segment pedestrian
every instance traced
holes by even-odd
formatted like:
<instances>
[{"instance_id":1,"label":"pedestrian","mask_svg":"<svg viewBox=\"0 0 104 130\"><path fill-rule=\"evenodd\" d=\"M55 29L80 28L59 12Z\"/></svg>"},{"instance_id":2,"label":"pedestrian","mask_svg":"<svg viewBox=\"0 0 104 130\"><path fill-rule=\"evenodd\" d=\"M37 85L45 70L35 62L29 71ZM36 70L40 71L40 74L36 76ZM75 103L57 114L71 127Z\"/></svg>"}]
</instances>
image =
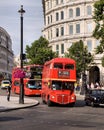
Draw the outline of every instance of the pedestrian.
<instances>
[{"instance_id":1,"label":"pedestrian","mask_svg":"<svg viewBox=\"0 0 104 130\"><path fill-rule=\"evenodd\" d=\"M93 89L94 89L94 84L91 82L90 88Z\"/></svg>"},{"instance_id":2,"label":"pedestrian","mask_svg":"<svg viewBox=\"0 0 104 130\"><path fill-rule=\"evenodd\" d=\"M98 82L95 83L95 88L100 88L100 86Z\"/></svg>"},{"instance_id":3,"label":"pedestrian","mask_svg":"<svg viewBox=\"0 0 104 130\"><path fill-rule=\"evenodd\" d=\"M11 101L10 100L11 88L10 84L8 87L7 85L7 101Z\"/></svg>"}]
</instances>

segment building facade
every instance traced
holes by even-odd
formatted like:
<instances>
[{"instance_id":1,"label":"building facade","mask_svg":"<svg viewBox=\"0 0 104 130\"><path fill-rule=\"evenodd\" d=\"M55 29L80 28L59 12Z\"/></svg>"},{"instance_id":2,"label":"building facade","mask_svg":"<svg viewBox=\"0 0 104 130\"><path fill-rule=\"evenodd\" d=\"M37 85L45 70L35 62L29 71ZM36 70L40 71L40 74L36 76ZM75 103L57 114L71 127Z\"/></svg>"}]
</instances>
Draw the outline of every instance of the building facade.
<instances>
[{"instance_id":1,"label":"building facade","mask_svg":"<svg viewBox=\"0 0 104 130\"><path fill-rule=\"evenodd\" d=\"M20 60L20 54L19 54L15 56L14 57L14 65L15 67L20 66L21 61Z\"/></svg>"},{"instance_id":2,"label":"building facade","mask_svg":"<svg viewBox=\"0 0 104 130\"><path fill-rule=\"evenodd\" d=\"M43 36L47 39L48 39L53 51L57 52L57 53L60 57L64 56L64 53L68 51L67 50L72 44L73 43L78 41L81 40L85 43L84 44L88 46L88 51L94 54L95 50L95 48L99 45L99 41L92 37L92 34L95 27L95 23L92 17L93 16L94 6L93 8L94 3L98 0L43 0L43 5L44 21ZM91 80L90 82L103 82L99 80L101 80L103 76L103 68L101 65L101 57L100 55L96 55L95 57L95 61L93 61L97 64L92 65L91 70L88 70L90 71L86 73L90 73L90 77L87 78ZM96 74L94 78L93 74Z\"/></svg>"},{"instance_id":3,"label":"building facade","mask_svg":"<svg viewBox=\"0 0 104 130\"><path fill-rule=\"evenodd\" d=\"M12 46L12 42L10 36L7 32L6 30L1 27L0 28L0 74L1 72L4 76L4 78L9 78L10 80L12 71L13 65L13 55Z\"/></svg>"}]
</instances>

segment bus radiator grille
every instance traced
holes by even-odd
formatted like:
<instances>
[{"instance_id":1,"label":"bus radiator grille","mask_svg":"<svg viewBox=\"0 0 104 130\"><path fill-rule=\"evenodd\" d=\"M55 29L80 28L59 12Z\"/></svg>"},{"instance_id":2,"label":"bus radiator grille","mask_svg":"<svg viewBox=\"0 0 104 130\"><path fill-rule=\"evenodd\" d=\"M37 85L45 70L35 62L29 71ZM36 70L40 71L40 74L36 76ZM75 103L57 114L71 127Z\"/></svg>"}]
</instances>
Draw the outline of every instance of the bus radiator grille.
<instances>
[{"instance_id":1,"label":"bus radiator grille","mask_svg":"<svg viewBox=\"0 0 104 130\"><path fill-rule=\"evenodd\" d=\"M63 95L65 94L61 95L57 95L57 102L60 104L68 104L69 103L69 99L68 95Z\"/></svg>"}]
</instances>

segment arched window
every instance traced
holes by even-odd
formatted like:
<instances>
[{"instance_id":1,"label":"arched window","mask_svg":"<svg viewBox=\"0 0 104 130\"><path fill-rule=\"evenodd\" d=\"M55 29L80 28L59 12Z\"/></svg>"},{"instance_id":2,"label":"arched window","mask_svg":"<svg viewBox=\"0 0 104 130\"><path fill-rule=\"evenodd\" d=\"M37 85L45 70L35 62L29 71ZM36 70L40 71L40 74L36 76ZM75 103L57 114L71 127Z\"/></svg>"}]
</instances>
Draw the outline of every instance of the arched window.
<instances>
[{"instance_id":1,"label":"arched window","mask_svg":"<svg viewBox=\"0 0 104 130\"><path fill-rule=\"evenodd\" d=\"M60 4L61 3L65 2L63 1L65 0L61 0Z\"/></svg>"},{"instance_id":2,"label":"arched window","mask_svg":"<svg viewBox=\"0 0 104 130\"><path fill-rule=\"evenodd\" d=\"M59 3L59 0L56 0L56 5L60 4Z\"/></svg>"},{"instance_id":3,"label":"arched window","mask_svg":"<svg viewBox=\"0 0 104 130\"><path fill-rule=\"evenodd\" d=\"M73 9L69 9L69 18L72 18L73 16Z\"/></svg>"},{"instance_id":4,"label":"arched window","mask_svg":"<svg viewBox=\"0 0 104 130\"><path fill-rule=\"evenodd\" d=\"M65 35L64 34L64 27L61 27L61 36Z\"/></svg>"},{"instance_id":5,"label":"arched window","mask_svg":"<svg viewBox=\"0 0 104 130\"><path fill-rule=\"evenodd\" d=\"M51 30L51 40L53 36L52 33L52 28Z\"/></svg>"},{"instance_id":6,"label":"arched window","mask_svg":"<svg viewBox=\"0 0 104 130\"><path fill-rule=\"evenodd\" d=\"M48 15L48 25L50 23L50 19Z\"/></svg>"},{"instance_id":7,"label":"arched window","mask_svg":"<svg viewBox=\"0 0 104 130\"><path fill-rule=\"evenodd\" d=\"M59 28L56 28L56 37L60 36L59 35Z\"/></svg>"},{"instance_id":8,"label":"arched window","mask_svg":"<svg viewBox=\"0 0 104 130\"><path fill-rule=\"evenodd\" d=\"M69 34L72 35L73 35L73 25L69 25Z\"/></svg>"},{"instance_id":9,"label":"arched window","mask_svg":"<svg viewBox=\"0 0 104 130\"><path fill-rule=\"evenodd\" d=\"M89 6L87 6L87 15L92 15L92 8L89 4Z\"/></svg>"},{"instance_id":10,"label":"arched window","mask_svg":"<svg viewBox=\"0 0 104 130\"><path fill-rule=\"evenodd\" d=\"M59 13L57 11L56 16L56 21L60 20L59 19Z\"/></svg>"},{"instance_id":11,"label":"arched window","mask_svg":"<svg viewBox=\"0 0 104 130\"><path fill-rule=\"evenodd\" d=\"M50 18L51 24L52 22L52 16L51 14Z\"/></svg>"},{"instance_id":12,"label":"arched window","mask_svg":"<svg viewBox=\"0 0 104 130\"><path fill-rule=\"evenodd\" d=\"M56 48L56 52L59 56L59 45L57 43Z\"/></svg>"},{"instance_id":13,"label":"arched window","mask_svg":"<svg viewBox=\"0 0 104 130\"><path fill-rule=\"evenodd\" d=\"M76 24L76 33L80 33L80 24Z\"/></svg>"},{"instance_id":14,"label":"arched window","mask_svg":"<svg viewBox=\"0 0 104 130\"><path fill-rule=\"evenodd\" d=\"M80 8L78 6L76 9L76 16L80 16Z\"/></svg>"},{"instance_id":15,"label":"arched window","mask_svg":"<svg viewBox=\"0 0 104 130\"><path fill-rule=\"evenodd\" d=\"M88 51L91 52L92 50L92 41L90 40L87 41Z\"/></svg>"},{"instance_id":16,"label":"arched window","mask_svg":"<svg viewBox=\"0 0 104 130\"><path fill-rule=\"evenodd\" d=\"M64 19L64 11L61 11L61 20Z\"/></svg>"},{"instance_id":17,"label":"arched window","mask_svg":"<svg viewBox=\"0 0 104 130\"><path fill-rule=\"evenodd\" d=\"M64 54L64 44L61 44L61 54Z\"/></svg>"},{"instance_id":18,"label":"arched window","mask_svg":"<svg viewBox=\"0 0 104 130\"><path fill-rule=\"evenodd\" d=\"M92 23L90 22L91 23L87 23L87 32L90 33L93 31Z\"/></svg>"},{"instance_id":19,"label":"arched window","mask_svg":"<svg viewBox=\"0 0 104 130\"><path fill-rule=\"evenodd\" d=\"M96 40L95 48L96 47L100 45L100 40Z\"/></svg>"}]
</instances>

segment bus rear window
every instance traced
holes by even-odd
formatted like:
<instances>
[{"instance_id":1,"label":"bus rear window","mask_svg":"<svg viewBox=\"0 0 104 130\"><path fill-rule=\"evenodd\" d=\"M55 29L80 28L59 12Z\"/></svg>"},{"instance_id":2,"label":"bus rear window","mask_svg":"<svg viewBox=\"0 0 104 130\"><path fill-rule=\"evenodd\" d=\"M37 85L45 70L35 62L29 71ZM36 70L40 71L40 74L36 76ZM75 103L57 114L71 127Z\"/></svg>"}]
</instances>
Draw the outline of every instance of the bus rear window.
<instances>
[{"instance_id":1,"label":"bus rear window","mask_svg":"<svg viewBox=\"0 0 104 130\"><path fill-rule=\"evenodd\" d=\"M54 63L54 68L58 68L63 69L63 64L59 63Z\"/></svg>"},{"instance_id":2,"label":"bus rear window","mask_svg":"<svg viewBox=\"0 0 104 130\"><path fill-rule=\"evenodd\" d=\"M72 64L66 64L65 67L65 69L72 69L73 70L74 69L74 65Z\"/></svg>"}]
</instances>

